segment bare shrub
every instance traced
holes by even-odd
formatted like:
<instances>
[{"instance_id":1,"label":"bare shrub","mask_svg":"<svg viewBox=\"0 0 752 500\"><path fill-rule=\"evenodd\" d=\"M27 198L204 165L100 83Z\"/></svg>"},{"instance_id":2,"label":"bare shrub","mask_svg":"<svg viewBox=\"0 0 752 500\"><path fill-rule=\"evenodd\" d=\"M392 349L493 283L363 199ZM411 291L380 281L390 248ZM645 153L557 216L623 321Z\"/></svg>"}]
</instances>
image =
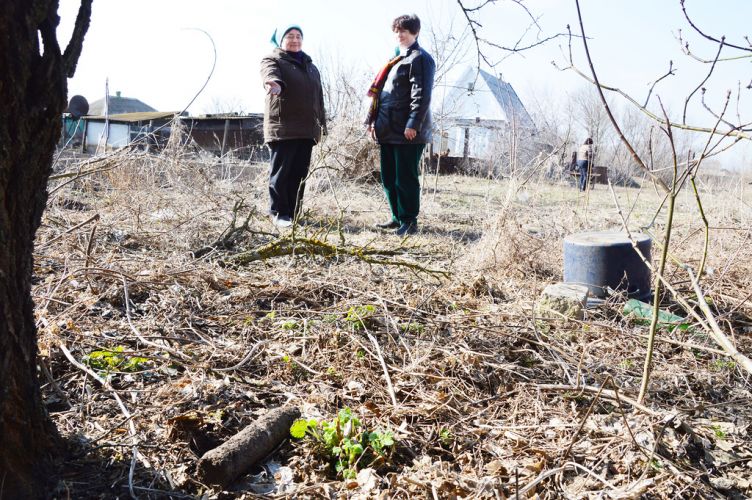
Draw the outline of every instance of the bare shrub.
<instances>
[{"instance_id":1,"label":"bare shrub","mask_svg":"<svg viewBox=\"0 0 752 500\"><path fill-rule=\"evenodd\" d=\"M376 168L379 153L377 144L368 137L364 123L369 102L365 96L372 77L365 72L332 57L325 57L322 65L325 69L322 73L322 83L327 110L329 114L327 122L327 135L314 153L313 168L324 167L338 171L338 177L363 180L371 179Z\"/></svg>"}]
</instances>

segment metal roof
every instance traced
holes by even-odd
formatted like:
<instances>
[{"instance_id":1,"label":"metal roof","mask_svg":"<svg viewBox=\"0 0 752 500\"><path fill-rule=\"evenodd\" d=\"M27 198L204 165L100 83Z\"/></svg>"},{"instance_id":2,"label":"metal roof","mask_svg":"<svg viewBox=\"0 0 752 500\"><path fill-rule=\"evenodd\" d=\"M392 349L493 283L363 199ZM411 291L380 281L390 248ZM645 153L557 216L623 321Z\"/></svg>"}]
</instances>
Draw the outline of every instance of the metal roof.
<instances>
[{"instance_id":1,"label":"metal roof","mask_svg":"<svg viewBox=\"0 0 752 500\"><path fill-rule=\"evenodd\" d=\"M105 114L105 101L107 101L108 113L110 115L141 112L156 112L157 110L135 98L125 97L115 95L111 95L107 98L103 98L96 101L91 104L89 110L89 114L93 116L99 116Z\"/></svg>"},{"instance_id":2,"label":"metal roof","mask_svg":"<svg viewBox=\"0 0 752 500\"><path fill-rule=\"evenodd\" d=\"M108 120L111 122L130 123L147 121L165 119L171 119L180 113L180 111L171 111L167 112L141 112L117 114L113 114L108 117L102 116L87 116L83 118L90 121L103 121Z\"/></svg>"},{"instance_id":3,"label":"metal roof","mask_svg":"<svg viewBox=\"0 0 752 500\"><path fill-rule=\"evenodd\" d=\"M181 119L186 120L198 121L219 120L237 120L256 119L263 118L263 113L250 113L246 115L228 114L210 114L195 116L189 116L181 117Z\"/></svg>"},{"instance_id":4,"label":"metal roof","mask_svg":"<svg viewBox=\"0 0 752 500\"><path fill-rule=\"evenodd\" d=\"M481 127L483 121L492 121L512 123L524 128L535 128L535 124L514 90L510 84L482 70L478 73L476 69L469 67L454 82L447 86L445 101L445 106L450 110L450 118L456 120L475 120Z\"/></svg>"}]
</instances>

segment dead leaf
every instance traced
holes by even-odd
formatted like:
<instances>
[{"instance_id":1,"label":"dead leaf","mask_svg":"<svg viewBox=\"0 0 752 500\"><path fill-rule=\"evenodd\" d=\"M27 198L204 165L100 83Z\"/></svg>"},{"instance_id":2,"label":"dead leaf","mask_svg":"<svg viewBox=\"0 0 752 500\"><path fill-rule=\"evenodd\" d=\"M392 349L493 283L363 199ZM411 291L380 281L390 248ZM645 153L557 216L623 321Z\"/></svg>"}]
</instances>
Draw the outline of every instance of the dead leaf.
<instances>
[{"instance_id":1,"label":"dead leaf","mask_svg":"<svg viewBox=\"0 0 752 500\"><path fill-rule=\"evenodd\" d=\"M361 469L357 475L357 482L360 487L364 493L369 493L375 488L377 484L378 478L372 468Z\"/></svg>"},{"instance_id":2,"label":"dead leaf","mask_svg":"<svg viewBox=\"0 0 752 500\"><path fill-rule=\"evenodd\" d=\"M507 475L507 471L502 461L500 460L493 460L484 465L484 469L487 473L493 476L498 476Z\"/></svg>"}]
</instances>

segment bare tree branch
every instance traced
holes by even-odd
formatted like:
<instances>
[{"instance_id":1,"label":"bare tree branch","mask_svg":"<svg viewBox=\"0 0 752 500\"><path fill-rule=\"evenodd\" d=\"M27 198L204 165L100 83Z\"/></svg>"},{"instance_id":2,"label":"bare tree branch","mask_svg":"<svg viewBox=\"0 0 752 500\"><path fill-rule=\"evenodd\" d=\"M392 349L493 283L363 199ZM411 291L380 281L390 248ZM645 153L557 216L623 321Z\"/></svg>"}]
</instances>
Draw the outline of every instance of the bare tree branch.
<instances>
[{"instance_id":1,"label":"bare tree branch","mask_svg":"<svg viewBox=\"0 0 752 500\"><path fill-rule=\"evenodd\" d=\"M462 0L457 0L458 3L463 13L467 20L468 25L472 33L473 37L475 41L477 57L477 67L480 68L481 64L481 59L485 62L491 66L493 66L486 58L481 49L480 45L480 41L476 27L483 27L477 21L473 20L469 13L473 10L468 10L463 4Z\"/></svg>"},{"instance_id":2,"label":"bare tree branch","mask_svg":"<svg viewBox=\"0 0 752 500\"><path fill-rule=\"evenodd\" d=\"M669 76L675 75L675 71L673 67L673 61L669 61L669 68L668 72L653 82L647 95L644 103L642 107L647 107L648 104L653 91L656 85L661 81Z\"/></svg>"},{"instance_id":3,"label":"bare tree branch","mask_svg":"<svg viewBox=\"0 0 752 500\"><path fill-rule=\"evenodd\" d=\"M522 0L509 0L522 8L530 18L532 22L515 43L514 45L510 46L495 43L480 37L478 28L482 28L482 24L472 17L471 14L478 12L485 6L491 3L495 3L496 0L486 0L476 7L466 7L463 0L456 0L464 15L471 30L476 46L478 68L482 60L491 68L496 66L504 59L510 55L520 53L533 48L540 46L553 39L564 36L568 36L568 34L563 32L554 34L527 44L523 45L523 41L530 30L533 26L537 27L539 35L543 31L536 17L532 13L524 4ZM500 50L509 53L500 60L495 62L491 61L483 50L482 46Z\"/></svg>"},{"instance_id":4,"label":"bare tree branch","mask_svg":"<svg viewBox=\"0 0 752 500\"><path fill-rule=\"evenodd\" d=\"M481 10L484 7L488 4L497 2L495 1L497 0L485 0L483 3L475 7L465 9L463 6L463 10L467 12L472 12Z\"/></svg>"},{"instance_id":5,"label":"bare tree branch","mask_svg":"<svg viewBox=\"0 0 752 500\"><path fill-rule=\"evenodd\" d=\"M689 16L686 10L685 4L685 0L680 0L681 7L685 17L688 22L693 29L702 36L707 39L717 43L722 43L723 36L721 40L706 34L695 25ZM752 52L752 43L750 47L745 47L732 44L726 43L729 47L741 50L746 51ZM745 37L745 40L749 41L748 37Z\"/></svg>"},{"instance_id":6,"label":"bare tree branch","mask_svg":"<svg viewBox=\"0 0 752 500\"><path fill-rule=\"evenodd\" d=\"M68 78L73 78L77 64L80 57L85 36L90 24L92 0L81 0L81 4L77 16L72 36L67 46L63 55L63 68L64 72Z\"/></svg>"},{"instance_id":7,"label":"bare tree branch","mask_svg":"<svg viewBox=\"0 0 752 500\"><path fill-rule=\"evenodd\" d=\"M684 106L683 110L682 121L683 124L686 124L686 120L687 108L690 101L693 96L708 80L712 74L715 68L719 58L722 50L725 43L725 37L722 37L715 58L707 75L699 85L686 97Z\"/></svg>"},{"instance_id":8,"label":"bare tree branch","mask_svg":"<svg viewBox=\"0 0 752 500\"><path fill-rule=\"evenodd\" d=\"M585 52L594 82L596 86L603 105L612 124L622 141L629 151L633 159L644 172L665 192L669 192L668 186L656 175L652 171L644 162L624 135L612 112L603 92L603 89L598 79L590 54L583 23L579 2L579 0L575 0L582 39L584 46Z\"/></svg>"},{"instance_id":9,"label":"bare tree branch","mask_svg":"<svg viewBox=\"0 0 752 500\"><path fill-rule=\"evenodd\" d=\"M572 70L586 80L595 85L600 89L607 90L619 94L647 116L656 122L665 125L664 119L651 112L647 107L639 103L631 96L619 88L608 85L594 79L586 74L574 65L570 38L569 47L569 66L565 68L559 68L555 62L551 62L557 69L564 70ZM697 132L715 134L734 137L747 140L752 140L752 135L738 127L727 132L715 131L711 128L690 125L670 122L670 125L675 128ZM587 39L583 37L583 42L587 45ZM588 60L592 68L592 62L588 57ZM752 82L750 82L750 88L752 88Z\"/></svg>"},{"instance_id":10,"label":"bare tree branch","mask_svg":"<svg viewBox=\"0 0 752 500\"><path fill-rule=\"evenodd\" d=\"M752 123L749 123L741 125L735 125L729 121L723 118L723 114L725 114L725 106L724 109L724 113L719 114L712 110L705 101L706 88L702 88L701 101L703 108L710 113L713 117L717 119L722 123L728 126L733 130L752 131L752 128L748 128ZM737 116L740 120L740 118L737 111ZM727 98L728 101L728 95Z\"/></svg>"},{"instance_id":11,"label":"bare tree branch","mask_svg":"<svg viewBox=\"0 0 752 500\"><path fill-rule=\"evenodd\" d=\"M679 29L678 33L675 37L680 45L682 52L686 55L699 62L706 64L710 64L715 62L715 59L705 59L698 56L691 52L688 41L683 38L681 29ZM741 55L722 58L717 58L717 62L724 62L735 61L752 58L752 54ZM728 46L730 45L726 44L724 45Z\"/></svg>"},{"instance_id":12,"label":"bare tree branch","mask_svg":"<svg viewBox=\"0 0 752 500\"><path fill-rule=\"evenodd\" d=\"M521 46L522 38L521 38L511 47L500 45L482 38L479 41L489 46L511 53L516 53L528 50L544 44L549 41L564 36L568 36L568 33L557 33L527 45Z\"/></svg>"}]
</instances>

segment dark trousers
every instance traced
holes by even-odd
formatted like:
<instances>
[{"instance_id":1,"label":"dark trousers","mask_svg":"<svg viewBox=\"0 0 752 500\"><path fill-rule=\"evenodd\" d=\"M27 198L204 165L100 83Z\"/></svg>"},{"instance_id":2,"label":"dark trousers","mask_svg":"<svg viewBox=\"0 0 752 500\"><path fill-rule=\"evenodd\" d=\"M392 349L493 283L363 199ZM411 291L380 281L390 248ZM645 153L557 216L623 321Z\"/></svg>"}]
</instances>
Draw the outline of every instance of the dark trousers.
<instances>
[{"instance_id":1,"label":"dark trousers","mask_svg":"<svg viewBox=\"0 0 752 500\"><path fill-rule=\"evenodd\" d=\"M308 174L312 149L315 142L311 139L293 139L270 142L268 145L271 150L271 165L269 186L270 200L270 213L274 215L296 217L301 208L305 184L304 180Z\"/></svg>"},{"instance_id":2,"label":"dark trousers","mask_svg":"<svg viewBox=\"0 0 752 500\"><path fill-rule=\"evenodd\" d=\"M420 202L419 163L425 144L380 144L381 156L381 180L394 220L404 224L415 222L419 212Z\"/></svg>"},{"instance_id":3,"label":"dark trousers","mask_svg":"<svg viewBox=\"0 0 752 500\"><path fill-rule=\"evenodd\" d=\"M577 166L580 172L579 187L580 191L585 191L589 180L589 162L586 160L577 160Z\"/></svg>"}]
</instances>

